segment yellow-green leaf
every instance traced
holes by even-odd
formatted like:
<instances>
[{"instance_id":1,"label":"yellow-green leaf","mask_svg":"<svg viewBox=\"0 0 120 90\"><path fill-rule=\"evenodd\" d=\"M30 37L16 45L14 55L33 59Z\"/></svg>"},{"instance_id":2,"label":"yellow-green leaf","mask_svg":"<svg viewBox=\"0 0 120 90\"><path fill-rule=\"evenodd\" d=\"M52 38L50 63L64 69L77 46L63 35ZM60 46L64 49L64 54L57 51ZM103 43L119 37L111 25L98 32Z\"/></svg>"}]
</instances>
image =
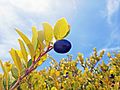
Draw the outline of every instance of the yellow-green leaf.
<instances>
[{"instance_id":1,"label":"yellow-green leaf","mask_svg":"<svg viewBox=\"0 0 120 90\"><path fill-rule=\"evenodd\" d=\"M33 26L32 29L32 43L34 47L34 50L36 50L38 38L38 34L37 30L35 26Z\"/></svg>"},{"instance_id":2,"label":"yellow-green leaf","mask_svg":"<svg viewBox=\"0 0 120 90\"><path fill-rule=\"evenodd\" d=\"M38 31L38 47L39 51L43 50L45 48L45 44L42 42L45 40L44 31L40 30L42 31Z\"/></svg>"},{"instance_id":3,"label":"yellow-green leaf","mask_svg":"<svg viewBox=\"0 0 120 90\"><path fill-rule=\"evenodd\" d=\"M22 65L19 55L18 57L18 53L12 48L10 52L10 53L15 65L19 71L19 76L20 74L20 73L22 70Z\"/></svg>"},{"instance_id":4,"label":"yellow-green leaf","mask_svg":"<svg viewBox=\"0 0 120 90\"><path fill-rule=\"evenodd\" d=\"M0 64L4 73L5 76L7 76L7 71L3 64L1 60L0 59Z\"/></svg>"},{"instance_id":5,"label":"yellow-green leaf","mask_svg":"<svg viewBox=\"0 0 120 90\"><path fill-rule=\"evenodd\" d=\"M38 42L38 47L39 51L43 51L45 47L45 44L43 42L39 41Z\"/></svg>"},{"instance_id":6,"label":"yellow-green leaf","mask_svg":"<svg viewBox=\"0 0 120 90\"><path fill-rule=\"evenodd\" d=\"M28 40L27 36L25 36L22 32L17 29L16 30L17 32L24 41L27 45L28 44L31 43L29 39Z\"/></svg>"},{"instance_id":7,"label":"yellow-green leaf","mask_svg":"<svg viewBox=\"0 0 120 90\"><path fill-rule=\"evenodd\" d=\"M66 19L64 18L60 18L62 19L59 19L56 23L54 27L54 33L55 39L59 40L62 39L67 36L68 32L70 31L70 27Z\"/></svg>"},{"instance_id":8,"label":"yellow-green leaf","mask_svg":"<svg viewBox=\"0 0 120 90\"><path fill-rule=\"evenodd\" d=\"M20 57L19 57L17 52L15 50L15 54L17 63L18 69L20 71L19 74L22 70L22 65Z\"/></svg>"},{"instance_id":9,"label":"yellow-green leaf","mask_svg":"<svg viewBox=\"0 0 120 90\"><path fill-rule=\"evenodd\" d=\"M45 61L46 61L47 57L47 54L43 55L45 56L42 56L40 60L37 64L40 65Z\"/></svg>"},{"instance_id":10,"label":"yellow-green leaf","mask_svg":"<svg viewBox=\"0 0 120 90\"><path fill-rule=\"evenodd\" d=\"M12 65L11 72L12 76L16 79L18 79L18 69L14 66L16 65Z\"/></svg>"},{"instance_id":11,"label":"yellow-green leaf","mask_svg":"<svg viewBox=\"0 0 120 90\"><path fill-rule=\"evenodd\" d=\"M0 64L4 73L4 75L6 82L6 89L8 90L8 72L6 68L3 64L1 60L0 59Z\"/></svg>"},{"instance_id":12,"label":"yellow-green leaf","mask_svg":"<svg viewBox=\"0 0 120 90\"><path fill-rule=\"evenodd\" d=\"M20 58L24 58L23 57L21 50L16 50L17 53Z\"/></svg>"},{"instance_id":13,"label":"yellow-green leaf","mask_svg":"<svg viewBox=\"0 0 120 90\"><path fill-rule=\"evenodd\" d=\"M21 37L27 46L29 50L30 54L33 59L34 55L34 48L32 44L28 38L27 39L27 35L26 37L22 32L17 29L16 30L17 32Z\"/></svg>"},{"instance_id":14,"label":"yellow-green leaf","mask_svg":"<svg viewBox=\"0 0 120 90\"><path fill-rule=\"evenodd\" d=\"M30 53L32 60L35 54L34 49L32 44L31 43L27 45L29 48Z\"/></svg>"},{"instance_id":15,"label":"yellow-green leaf","mask_svg":"<svg viewBox=\"0 0 120 90\"><path fill-rule=\"evenodd\" d=\"M44 31L40 30L42 31L38 31L38 40L40 41L44 41L45 40Z\"/></svg>"},{"instance_id":16,"label":"yellow-green leaf","mask_svg":"<svg viewBox=\"0 0 120 90\"><path fill-rule=\"evenodd\" d=\"M12 48L11 47L10 54L13 60L16 67L18 67L17 64L15 53L15 50Z\"/></svg>"},{"instance_id":17,"label":"yellow-green leaf","mask_svg":"<svg viewBox=\"0 0 120 90\"><path fill-rule=\"evenodd\" d=\"M21 41L23 40L18 39L20 46L22 55L24 60L25 60L25 61L27 65L28 59L28 55L25 47L23 42Z\"/></svg>"},{"instance_id":18,"label":"yellow-green leaf","mask_svg":"<svg viewBox=\"0 0 120 90\"><path fill-rule=\"evenodd\" d=\"M55 87L52 87L51 90L59 90Z\"/></svg>"},{"instance_id":19,"label":"yellow-green leaf","mask_svg":"<svg viewBox=\"0 0 120 90\"><path fill-rule=\"evenodd\" d=\"M0 76L0 90L3 90L3 77L1 73Z\"/></svg>"},{"instance_id":20,"label":"yellow-green leaf","mask_svg":"<svg viewBox=\"0 0 120 90\"><path fill-rule=\"evenodd\" d=\"M5 61L4 65L6 68L6 69L8 73L11 69L12 67L12 63L11 65L10 61L6 62Z\"/></svg>"},{"instance_id":21,"label":"yellow-green leaf","mask_svg":"<svg viewBox=\"0 0 120 90\"><path fill-rule=\"evenodd\" d=\"M52 40L53 38L53 30L52 26L48 23L43 23L44 33L46 43L47 47Z\"/></svg>"}]
</instances>

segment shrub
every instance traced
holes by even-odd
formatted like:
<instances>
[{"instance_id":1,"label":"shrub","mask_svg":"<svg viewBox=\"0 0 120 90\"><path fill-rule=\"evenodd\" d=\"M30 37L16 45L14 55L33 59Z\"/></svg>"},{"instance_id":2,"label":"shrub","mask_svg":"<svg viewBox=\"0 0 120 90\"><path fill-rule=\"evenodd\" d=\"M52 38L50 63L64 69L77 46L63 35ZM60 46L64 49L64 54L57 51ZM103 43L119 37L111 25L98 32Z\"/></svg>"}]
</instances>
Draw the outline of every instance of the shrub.
<instances>
[{"instance_id":1,"label":"shrub","mask_svg":"<svg viewBox=\"0 0 120 90\"><path fill-rule=\"evenodd\" d=\"M54 48L54 40L56 40L56 42L65 40L64 38L67 36L70 31L70 27L65 18L60 18L56 23L54 27L54 28L48 23L43 23L43 31L39 31L35 28L37 27L32 27L32 40L29 40L25 34L23 34L20 30L16 29L17 33L19 34L21 38L19 39L18 39L20 46L20 50L17 50L13 48L10 50L10 54L12 58L14 63L10 63L10 61L2 63L0 59L0 64L3 70L4 74L0 74L0 90L119 90L120 88L120 53L115 53L113 57L109 52L107 55L109 57L109 61L106 65L102 58L104 54L104 51L101 51L98 55L96 48L94 48L93 53L89 58L84 59L83 55L79 52L78 55L75 60L72 60L72 56L68 54L68 58L64 58L58 62L48 55L48 52ZM36 72L36 68L42 64L47 58L51 58L51 65L45 69ZM61 47L59 47L65 49L65 52L62 51L62 53L66 53L70 50L71 46L70 41L69 43L70 47L66 49L66 45L63 45L64 44L66 44L66 42L63 42ZM56 46L54 50L58 52L59 53L61 53L60 49ZM78 67L78 64L80 64L81 68ZM60 45L62 43L57 43ZM102 63L98 62L102 61ZM68 44L68 40L67 43Z\"/></svg>"}]
</instances>

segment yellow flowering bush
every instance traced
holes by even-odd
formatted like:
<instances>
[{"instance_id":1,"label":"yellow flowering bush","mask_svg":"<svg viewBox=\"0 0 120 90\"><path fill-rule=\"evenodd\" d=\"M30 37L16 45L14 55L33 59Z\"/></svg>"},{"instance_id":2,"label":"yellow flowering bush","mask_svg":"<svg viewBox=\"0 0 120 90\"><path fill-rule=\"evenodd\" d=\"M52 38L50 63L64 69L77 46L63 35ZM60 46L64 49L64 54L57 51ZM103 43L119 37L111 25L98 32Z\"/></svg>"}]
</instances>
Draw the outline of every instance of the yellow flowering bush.
<instances>
[{"instance_id":1,"label":"yellow flowering bush","mask_svg":"<svg viewBox=\"0 0 120 90\"><path fill-rule=\"evenodd\" d=\"M53 49L60 53L68 52L70 50L71 46L69 42L64 39L68 34L70 31L70 26L65 18L60 18L56 23L54 27L53 27L48 23L47 22L43 23L43 30L38 30L34 25L32 28L32 38L31 40L24 34L19 30L17 28L16 30L20 37L18 40L20 46L20 50L17 50L11 47L10 54L14 63L10 63L10 61L5 62L3 63L0 59L0 64L4 73L0 75L0 90L119 90L120 88L120 53L117 53L117 52L112 55L110 55L114 53L108 53L107 54L109 60L110 61L106 64L103 59L104 51L100 51L102 52L98 53L95 47L93 50L93 54L90 57L86 58L83 57L83 54L79 53L75 60L73 60L71 55L70 55L66 58L61 59L58 63L52 56L48 55L48 52ZM40 71L36 70L36 68L44 63L48 58L51 59L50 66ZM57 43L56 45L60 45L65 46L61 48L66 48L62 51L58 50L61 46L57 47L54 49L55 46L56 41ZM64 44L65 42L68 46L66 47ZM80 66L82 67L78 67L78 63ZM70 47L69 49L68 47L69 45ZM59 40L61 43L58 42Z\"/></svg>"}]
</instances>

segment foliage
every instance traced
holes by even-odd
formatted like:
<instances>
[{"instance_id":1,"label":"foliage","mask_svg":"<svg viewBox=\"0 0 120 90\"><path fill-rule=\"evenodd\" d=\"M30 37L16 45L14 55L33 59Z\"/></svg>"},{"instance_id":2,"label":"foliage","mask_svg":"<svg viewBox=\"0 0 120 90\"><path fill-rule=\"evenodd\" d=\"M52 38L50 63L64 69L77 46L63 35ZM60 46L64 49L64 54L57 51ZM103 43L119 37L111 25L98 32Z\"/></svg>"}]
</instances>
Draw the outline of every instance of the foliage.
<instances>
[{"instance_id":1,"label":"foliage","mask_svg":"<svg viewBox=\"0 0 120 90\"><path fill-rule=\"evenodd\" d=\"M10 62L6 62L3 64L2 60L0 60L0 64L3 70L4 74L2 79L0 79L2 84L3 81L4 87L2 87L6 90L14 90L15 88L19 88L20 83L34 70L39 66L46 60L48 56L47 52L49 52L52 48L53 50L54 42L54 41L61 40L65 38L70 30L69 24L68 24L66 19L64 18L62 18L58 20L55 25L54 28L48 23L47 22L43 23L43 30L37 30L37 29L34 25L32 28L32 40L31 40L23 33L18 29L16 29L16 32L19 34L20 38L18 39L20 47L20 50L15 49L13 48L9 51L11 56L14 63L12 65Z\"/></svg>"},{"instance_id":2,"label":"foliage","mask_svg":"<svg viewBox=\"0 0 120 90\"><path fill-rule=\"evenodd\" d=\"M20 45L20 50L17 50L13 48L10 50L10 54L12 58L14 63L10 63L10 61L5 62L3 63L0 59L0 64L2 68L4 73L0 75L0 90L119 90L120 88L120 53L116 53L112 56L109 52L107 55L109 57L109 61L107 65L102 59L103 55L104 55L104 51L101 51L98 55L96 48L94 48L93 54L88 58L85 59L81 53L78 53L77 59L73 60L71 55L68 55L68 58L64 58L58 62L53 58L47 54L49 51L54 48L54 41L62 40L67 36L70 31L70 27L65 18L60 18L56 23L54 27L54 28L48 23L43 23L43 30L38 30L34 25L32 28L32 40L31 40L24 34L19 30L17 28L16 30L20 37L18 40ZM51 66L39 71L34 70L43 63L47 58L51 59ZM78 67L78 64L80 64L81 68ZM102 61L102 63L98 62Z\"/></svg>"},{"instance_id":3,"label":"foliage","mask_svg":"<svg viewBox=\"0 0 120 90\"><path fill-rule=\"evenodd\" d=\"M24 81L20 86L22 90L24 89L27 90L119 90L120 88L120 56L119 58L120 53L117 54L113 57L110 56L108 65L107 63L106 65L105 63L102 59L104 52L103 50L100 54L101 55L97 55L96 51L94 51L94 54L89 57L90 58L84 59L83 56L79 53L78 55L76 59L77 60L72 60L72 58L69 54L68 58L63 58L59 63L50 56L49 58L51 59L51 66L46 69L41 70L32 72ZM84 69L76 67L79 63L83 68ZM98 63L101 61L102 61L102 63ZM24 87L27 86L29 87Z\"/></svg>"}]
</instances>

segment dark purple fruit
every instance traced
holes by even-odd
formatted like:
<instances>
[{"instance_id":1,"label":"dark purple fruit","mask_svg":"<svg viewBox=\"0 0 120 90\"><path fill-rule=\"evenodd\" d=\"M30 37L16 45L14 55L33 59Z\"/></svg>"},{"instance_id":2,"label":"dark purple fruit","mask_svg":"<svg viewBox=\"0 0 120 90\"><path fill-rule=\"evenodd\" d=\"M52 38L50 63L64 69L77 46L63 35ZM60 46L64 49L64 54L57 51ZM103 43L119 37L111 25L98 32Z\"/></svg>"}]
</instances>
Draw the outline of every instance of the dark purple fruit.
<instances>
[{"instance_id":1,"label":"dark purple fruit","mask_svg":"<svg viewBox=\"0 0 120 90\"><path fill-rule=\"evenodd\" d=\"M71 48L71 44L68 40L62 39L63 40L59 40L54 43L54 50L58 53L65 53L69 52Z\"/></svg>"}]
</instances>

